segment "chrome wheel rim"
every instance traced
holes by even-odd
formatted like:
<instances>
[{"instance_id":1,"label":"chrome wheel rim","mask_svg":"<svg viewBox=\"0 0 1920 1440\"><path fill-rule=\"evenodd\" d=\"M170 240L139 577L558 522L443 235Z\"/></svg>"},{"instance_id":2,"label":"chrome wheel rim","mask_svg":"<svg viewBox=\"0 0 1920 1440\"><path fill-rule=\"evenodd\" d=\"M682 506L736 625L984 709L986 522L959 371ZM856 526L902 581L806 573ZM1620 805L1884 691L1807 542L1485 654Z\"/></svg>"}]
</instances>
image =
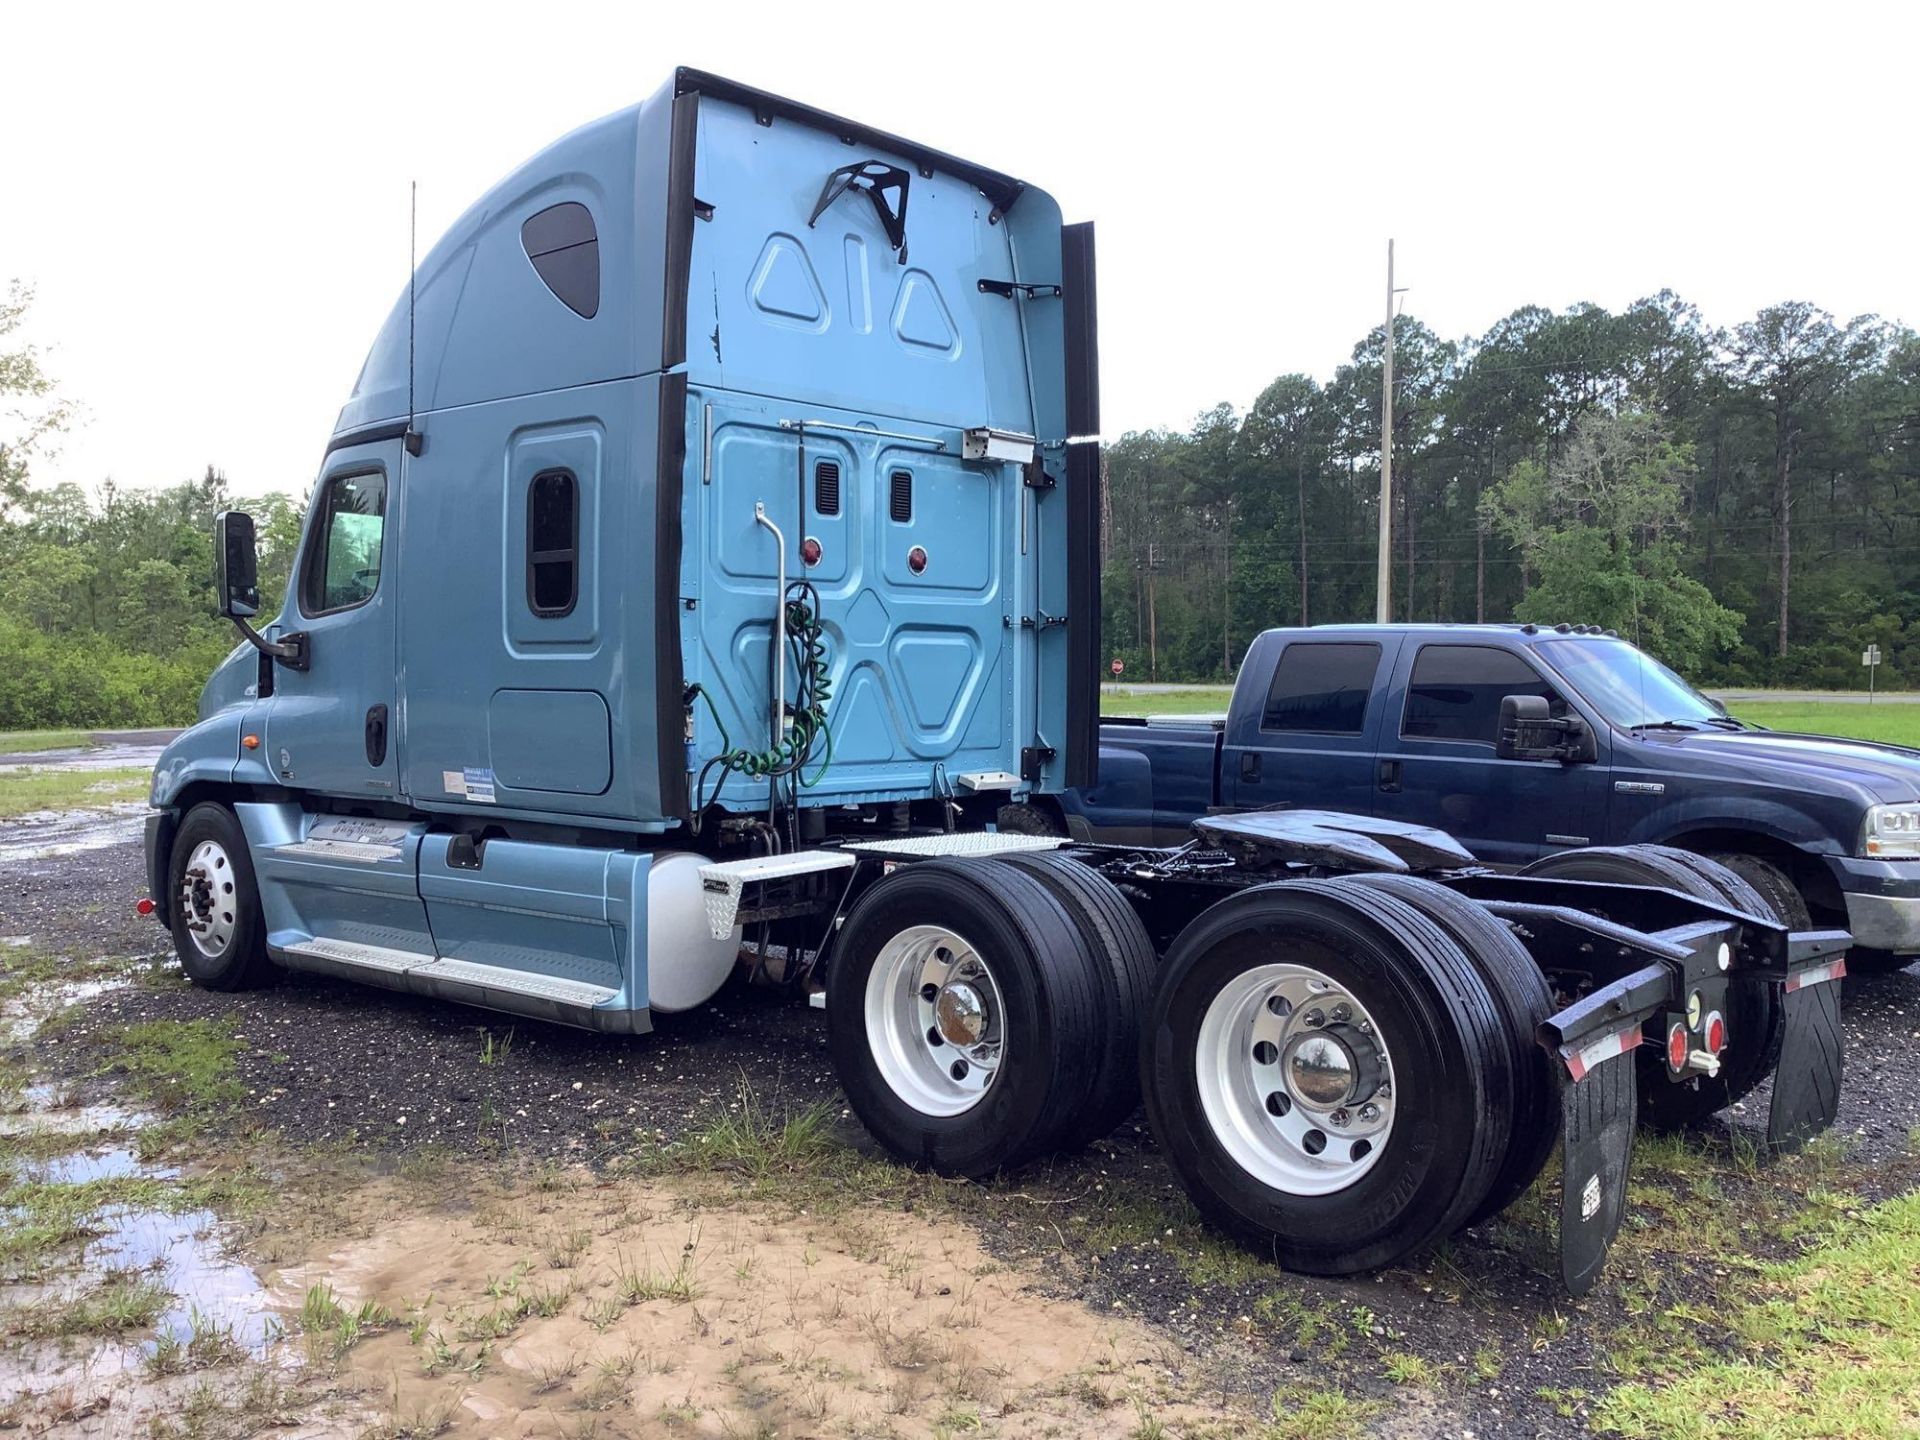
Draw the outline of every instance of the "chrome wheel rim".
<instances>
[{"instance_id":1,"label":"chrome wheel rim","mask_svg":"<svg viewBox=\"0 0 1920 1440\"><path fill-rule=\"evenodd\" d=\"M180 883L179 906L190 941L200 955L215 960L225 953L234 938L236 909L236 881L229 856L218 842L206 839L195 846L188 858Z\"/></svg>"},{"instance_id":2,"label":"chrome wheel rim","mask_svg":"<svg viewBox=\"0 0 1920 1440\"><path fill-rule=\"evenodd\" d=\"M1351 1186L1375 1166L1394 1125L1394 1082L1385 1038L1360 1000L1326 974L1301 964L1260 965L1235 977L1213 998L1201 1022L1196 1060L1199 1099L1207 1125L1234 1163L1262 1184L1295 1196L1325 1195Z\"/></svg>"},{"instance_id":3,"label":"chrome wheel rim","mask_svg":"<svg viewBox=\"0 0 1920 1440\"><path fill-rule=\"evenodd\" d=\"M952 1117L975 1107L993 1084L1005 1057L1004 1005L993 973L970 942L944 926L926 925L907 928L884 944L869 975L865 998L866 1033L881 1077L898 1097L923 1115Z\"/></svg>"}]
</instances>

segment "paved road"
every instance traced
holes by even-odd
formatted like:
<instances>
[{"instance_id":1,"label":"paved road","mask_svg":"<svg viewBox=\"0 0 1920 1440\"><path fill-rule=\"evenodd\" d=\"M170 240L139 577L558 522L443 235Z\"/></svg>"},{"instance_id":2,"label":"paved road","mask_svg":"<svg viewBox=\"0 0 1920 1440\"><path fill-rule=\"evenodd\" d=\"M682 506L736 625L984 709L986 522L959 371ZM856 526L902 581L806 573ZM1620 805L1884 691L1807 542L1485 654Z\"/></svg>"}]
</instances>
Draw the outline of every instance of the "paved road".
<instances>
[{"instance_id":1,"label":"paved road","mask_svg":"<svg viewBox=\"0 0 1920 1440\"><path fill-rule=\"evenodd\" d=\"M0 755L0 768L28 766L45 769L96 771L153 767L166 743L182 732L177 729L91 731L92 748L80 749L71 748Z\"/></svg>"},{"instance_id":2,"label":"paved road","mask_svg":"<svg viewBox=\"0 0 1920 1440\"><path fill-rule=\"evenodd\" d=\"M1728 704L1739 702L1796 704L1806 703L1867 704L1870 696L1863 692L1753 690L1729 690L1708 690L1710 695ZM1920 703L1920 692L1880 692L1872 697L1872 703L1910 704Z\"/></svg>"}]
</instances>

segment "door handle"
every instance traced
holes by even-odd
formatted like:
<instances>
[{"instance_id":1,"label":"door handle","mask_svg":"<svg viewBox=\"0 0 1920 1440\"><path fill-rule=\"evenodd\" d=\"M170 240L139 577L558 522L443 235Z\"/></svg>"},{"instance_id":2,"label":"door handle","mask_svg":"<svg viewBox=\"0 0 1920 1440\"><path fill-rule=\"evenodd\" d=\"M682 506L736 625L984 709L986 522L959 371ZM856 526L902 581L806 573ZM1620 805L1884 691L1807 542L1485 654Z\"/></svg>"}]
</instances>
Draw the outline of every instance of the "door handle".
<instances>
[{"instance_id":1,"label":"door handle","mask_svg":"<svg viewBox=\"0 0 1920 1440\"><path fill-rule=\"evenodd\" d=\"M366 712L364 737L366 758L369 765L378 769L385 761L388 744L388 708L384 703L370 707Z\"/></svg>"},{"instance_id":2,"label":"door handle","mask_svg":"<svg viewBox=\"0 0 1920 1440\"><path fill-rule=\"evenodd\" d=\"M1261 775L1261 757L1259 752L1249 750L1241 752L1240 765L1240 778L1245 781L1259 782Z\"/></svg>"},{"instance_id":3,"label":"door handle","mask_svg":"<svg viewBox=\"0 0 1920 1440\"><path fill-rule=\"evenodd\" d=\"M1401 789L1401 761L1394 759L1380 761L1378 773L1379 789L1387 793L1399 793Z\"/></svg>"}]
</instances>

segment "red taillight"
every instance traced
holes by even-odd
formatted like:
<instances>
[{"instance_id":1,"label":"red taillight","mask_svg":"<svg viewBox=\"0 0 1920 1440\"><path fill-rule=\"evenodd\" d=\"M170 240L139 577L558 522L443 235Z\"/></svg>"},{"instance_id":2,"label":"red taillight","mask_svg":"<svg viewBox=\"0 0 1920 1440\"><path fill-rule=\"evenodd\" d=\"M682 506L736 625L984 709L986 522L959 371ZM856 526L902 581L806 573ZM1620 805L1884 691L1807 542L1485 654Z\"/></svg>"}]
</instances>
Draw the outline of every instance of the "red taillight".
<instances>
[{"instance_id":1,"label":"red taillight","mask_svg":"<svg viewBox=\"0 0 1920 1440\"><path fill-rule=\"evenodd\" d=\"M136 902L136 913L143 917L152 915L156 909L155 902L150 898L143 897Z\"/></svg>"},{"instance_id":2,"label":"red taillight","mask_svg":"<svg viewBox=\"0 0 1920 1440\"><path fill-rule=\"evenodd\" d=\"M1724 1049L1726 1042L1726 1028L1724 1020L1718 1011L1709 1013L1704 1028L1705 1047L1709 1052L1717 1055Z\"/></svg>"},{"instance_id":3,"label":"red taillight","mask_svg":"<svg viewBox=\"0 0 1920 1440\"><path fill-rule=\"evenodd\" d=\"M907 562L910 571L915 575L923 574L928 563L928 556L926 550L919 546L914 546L908 551Z\"/></svg>"},{"instance_id":4,"label":"red taillight","mask_svg":"<svg viewBox=\"0 0 1920 1440\"><path fill-rule=\"evenodd\" d=\"M1667 1059L1670 1069L1677 1072L1686 1069L1689 1057L1689 1046L1688 1033L1683 1023L1675 1022L1670 1027L1667 1037Z\"/></svg>"},{"instance_id":5,"label":"red taillight","mask_svg":"<svg viewBox=\"0 0 1920 1440\"><path fill-rule=\"evenodd\" d=\"M822 556L822 547L817 539L809 537L804 539L801 548L801 556L805 565L811 567L818 564Z\"/></svg>"}]
</instances>

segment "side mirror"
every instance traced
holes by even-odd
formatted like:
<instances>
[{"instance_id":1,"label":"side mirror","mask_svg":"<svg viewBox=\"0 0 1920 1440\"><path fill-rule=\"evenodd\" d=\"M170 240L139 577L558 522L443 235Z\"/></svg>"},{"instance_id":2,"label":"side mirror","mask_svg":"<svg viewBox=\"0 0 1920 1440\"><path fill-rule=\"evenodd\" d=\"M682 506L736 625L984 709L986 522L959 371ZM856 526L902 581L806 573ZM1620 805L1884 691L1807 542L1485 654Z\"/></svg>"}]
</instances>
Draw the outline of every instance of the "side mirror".
<instances>
[{"instance_id":1,"label":"side mirror","mask_svg":"<svg viewBox=\"0 0 1920 1440\"><path fill-rule=\"evenodd\" d=\"M1553 717L1546 697L1531 695L1508 695L1501 700L1499 732L1496 742L1496 756L1501 759L1543 761L1589 761L1595 758L1593 737L1585 721L1576 715Z\"/></svg>"},{"instance_id":2,"label":"side mirror","mask_svg":"<svg viewBox=\"0 0 1920 1440\"><path fill-rule=\"evenodd\" d=\"M255 525L251 515L243 511L223 511L216 514L214 532L215 588L220 615L233 620L249 619L260 613L257 573L257 554Z\"/></svg>"},{"instance_id":3,"label":"side mirror","mask_svg":"<svg viewBox=\"0 0 1920 1440\"><path fill-rule=\"evenodd\" d=\"M309 636L304 632L289 632L276 641L267 641L248 621L260 613L260 598L258 589L256 533L253 518L244 511L223 511L216 514L214 528L215 588L219 614L231 621L246 641L262 654L298 671L309 669Z\"/></svg>"}]
</instances>

